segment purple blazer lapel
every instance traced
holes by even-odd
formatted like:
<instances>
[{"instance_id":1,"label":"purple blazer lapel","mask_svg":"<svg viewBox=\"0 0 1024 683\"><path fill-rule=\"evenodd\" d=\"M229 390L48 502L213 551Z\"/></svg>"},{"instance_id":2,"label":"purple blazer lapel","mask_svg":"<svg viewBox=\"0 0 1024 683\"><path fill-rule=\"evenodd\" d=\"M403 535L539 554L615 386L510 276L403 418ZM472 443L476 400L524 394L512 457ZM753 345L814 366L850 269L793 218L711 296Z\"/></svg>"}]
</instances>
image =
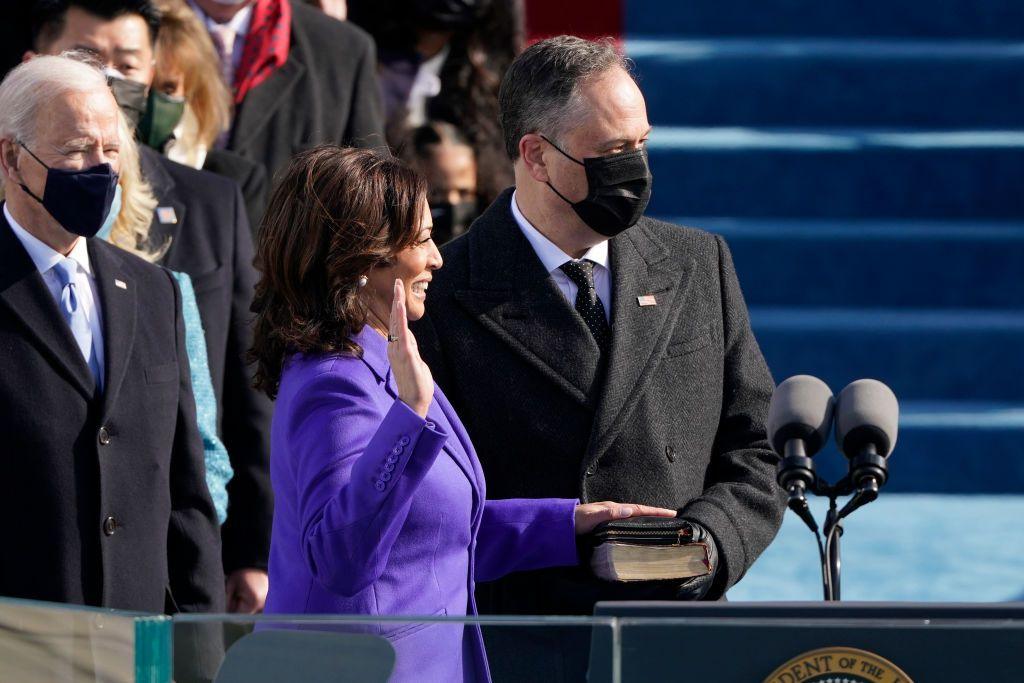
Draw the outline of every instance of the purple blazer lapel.
<instances>
[{"instance_id":1,"label":"purple blazer lapel","mask_svg":"<svg viewBox=\"0 0 1024 683\"><path fill-rule=\"evenodd\" d=\"M472 446L461 422L439 388L435 384L434 393L434 400L428 410L428 418L446 429L450 426L449 434L457 437L458 448L452 442L451 435L442 448L457 464L470 482L474 492L474 502L478 510L483 499L483 476L476 459L470 456ZM353 337L363 350L362 360L374 373L388 394L398 401L398 392L387 356L387 343L381 335L373 330L369 325L365 325L361 331Z\"/></svg>"}]
</instances>

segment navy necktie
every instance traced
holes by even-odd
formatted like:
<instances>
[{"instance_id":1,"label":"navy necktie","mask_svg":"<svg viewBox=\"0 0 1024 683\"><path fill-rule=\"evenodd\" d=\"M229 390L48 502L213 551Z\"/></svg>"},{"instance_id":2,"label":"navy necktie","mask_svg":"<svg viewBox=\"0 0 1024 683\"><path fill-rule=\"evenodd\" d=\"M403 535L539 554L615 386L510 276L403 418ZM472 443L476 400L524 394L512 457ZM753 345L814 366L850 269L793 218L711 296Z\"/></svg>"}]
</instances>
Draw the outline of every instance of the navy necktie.
<instances>
[{"instance_id":1,"label":"navy necktie","mask_svg":"<svg viewBox=\"0 0 1024 683\"><path fill-rule=\"evenodd\" d=\"M595 289L593 271L595 263L586 259L577 261L568 261L559 267L578 288L574 307L581 316L592 334L602 354L607 352L611 337L611 332L603 304Z\"/></svg>"}]
</instances>

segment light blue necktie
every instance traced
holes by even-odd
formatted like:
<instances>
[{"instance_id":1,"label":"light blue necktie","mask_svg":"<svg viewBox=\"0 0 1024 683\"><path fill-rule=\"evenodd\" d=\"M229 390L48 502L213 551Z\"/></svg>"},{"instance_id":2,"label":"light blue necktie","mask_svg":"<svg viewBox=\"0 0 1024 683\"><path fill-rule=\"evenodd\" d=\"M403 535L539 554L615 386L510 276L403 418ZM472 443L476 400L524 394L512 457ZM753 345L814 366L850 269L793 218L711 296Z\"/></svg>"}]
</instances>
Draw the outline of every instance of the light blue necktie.
<instances>
[{"instance_id":1,"label":"light blue necktie","mask_svg":"<svg viewBox=\"0 0 1024 683\"><path fill-rule=\"evenodd\" d=\"M70 258L64 258L54 266L54 271L57 276L61 286L59 307L73 335L84 358L87 362L98 388L102 387L102 379L97 356L93 342L92 331L79 297L78 286L89 286L82 283L78 273L78 265L76 261Z\"/></svg>"}]
</instances>

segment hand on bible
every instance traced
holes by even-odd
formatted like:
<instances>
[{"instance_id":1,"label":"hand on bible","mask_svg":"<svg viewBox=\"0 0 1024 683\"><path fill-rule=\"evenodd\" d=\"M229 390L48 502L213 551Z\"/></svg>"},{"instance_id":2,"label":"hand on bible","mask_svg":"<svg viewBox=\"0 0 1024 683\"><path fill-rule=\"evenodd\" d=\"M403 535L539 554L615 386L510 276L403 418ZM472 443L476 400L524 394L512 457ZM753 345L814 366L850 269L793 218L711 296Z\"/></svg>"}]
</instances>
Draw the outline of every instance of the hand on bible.
<instances>
[{"instance_id":1,"label":"hand on bible","mask_svg":"<svg viewBox=\"0 0 1024 683\"><path fill-rule=\"evenodd\" d=\"M589 533L600 523L613 520L619 520L637 516L675 517L677 511L663 508L636 504L626 504L609 501L604 501L577 505L575 509L575 531L578 536Z\"/></svg>"}]
</instances>

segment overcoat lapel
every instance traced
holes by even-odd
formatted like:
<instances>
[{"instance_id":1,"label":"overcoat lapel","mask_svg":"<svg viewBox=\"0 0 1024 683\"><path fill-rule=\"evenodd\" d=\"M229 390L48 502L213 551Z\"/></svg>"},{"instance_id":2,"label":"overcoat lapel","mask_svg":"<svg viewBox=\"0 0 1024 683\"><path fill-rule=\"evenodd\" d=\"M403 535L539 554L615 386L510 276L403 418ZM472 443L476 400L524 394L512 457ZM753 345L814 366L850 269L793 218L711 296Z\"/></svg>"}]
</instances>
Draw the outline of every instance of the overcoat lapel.
<instances>
[{"instance_id":1,"label":"overcoat lapel","mask_svg":"<svg viewBox=\"0 0 1024 683\"><path fill-rule=\"evenodd\" d=\"M123 382L134 342L137 315L136 306L136 284L125 272L122 259L114 247L92 240L89 244L90 261L93 265L103 313L103 331L105 354L105 377L102 415L105 420L115 402Z\"/></svg>"},{"instance_id":2,"label":"overcoat lapel","mask_svg":"<svg viewBox=\"0 0 1024 683\"><path fill-rule=\"evenodd\" d=\"M585 406L592 407L594 382L600 381L600 354L597 345L582 319L568 303L544 268L539 258L516 224L510 210L511 191L506 190L474 225L469 234L470 262L470 289L454 292L458 303L487 330L507 345L510 350L548 377L552 383Z\"/></svg>"},{"instance_id":3,"label":"overcoat lapel","mask_svg":"<svg viewBox=\"0 0 1024 683\"><path fill-rule=\"evenodd\" d=\"M606 375L596 412L591 438L584 469L597 459L614 440L615 434L628 419L632 408L657 368L657 352L667 345L669 335L676 326L676 319L685 308L683 304L692 272L692 261L680 263L668 260L669 252L651 236L643 221L612 240L610 246L612 281L612 334ZM640 305L639 297L649 297L653 297L654 305Z\"/></svg>"},{"instance_id":4,"label":"overcoat lapel","mask_svg":"<svg viewBox=\"0 0 1024 683\"><path fill-rule=\"evenodd\" d=\"M4 216L0 213L0 305L6 306L29 330L43 353L61 374L88 400L92 400L96 392L95 381L71 331L61 314L51 294L31 259L9 226Z\"/></svg>"},{"instance_id":5,"label":"overcoat lapel","mask_svg":"<svg viewBox=\"0 0 1024 683\"><path fill-rule=\"evenodd\" d=\"M277 109L286 104L293 106L304 106L294 102L290 95L291 91L302 77L306 70L299 57L299 52L293 39L292 44L292 52L283 66L275 71L262 83L247 93L241 107L238 111L231 133L231 149L243 149L261 130Z\"/></svg>"},{"instance_id":6,"label":"overcoat lapel","mask_svg":"<svg viewBox=\"0 0 1024 683\"><path fill-rule=\"evenodd\" d=\"M140 159L144 179L150 184L159 203L152 219L149 239L151 247L158 249L169 244L172 252L175 248L177 235L186 218L186 205L178 197L176 184L173 178L166 170L158 153L143 145L139 145Z\"/></svg>"}]
</instances>

